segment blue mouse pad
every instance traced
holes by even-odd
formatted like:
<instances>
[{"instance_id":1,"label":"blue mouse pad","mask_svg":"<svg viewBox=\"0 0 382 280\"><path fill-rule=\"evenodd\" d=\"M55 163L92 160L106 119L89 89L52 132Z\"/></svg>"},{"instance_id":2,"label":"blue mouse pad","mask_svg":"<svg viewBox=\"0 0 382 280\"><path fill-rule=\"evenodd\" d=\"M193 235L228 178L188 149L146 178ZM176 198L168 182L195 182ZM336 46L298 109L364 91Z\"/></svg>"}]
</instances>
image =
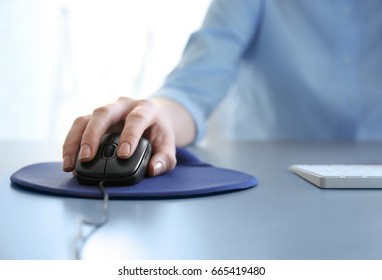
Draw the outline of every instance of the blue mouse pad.
<instances>
[{"instance_id":1,"label":"blue mouse pad","mask_svg":"<svg viewBox=\"0 0 382 280\"><path fill-rule=\"evenodd\" d=\"M113 198L173 198L215 194L232 191L246 189L254 186L258 183L256 177L248 174L228 169L218 168L202 162L191 153L183 149L177 149L177 166L171 171L160 176L146 178L138 184L130 186L106 186L110 197ZM38 163L24 167L14 173L10 178L13 183L20 187L35 191L43 192L55 195L60 195L76 197L95 198L102 198L102 194L97 186L82 185L69 173L62 171L62 162L47 162L45 163Z\"/></svg>"}]
</instances>

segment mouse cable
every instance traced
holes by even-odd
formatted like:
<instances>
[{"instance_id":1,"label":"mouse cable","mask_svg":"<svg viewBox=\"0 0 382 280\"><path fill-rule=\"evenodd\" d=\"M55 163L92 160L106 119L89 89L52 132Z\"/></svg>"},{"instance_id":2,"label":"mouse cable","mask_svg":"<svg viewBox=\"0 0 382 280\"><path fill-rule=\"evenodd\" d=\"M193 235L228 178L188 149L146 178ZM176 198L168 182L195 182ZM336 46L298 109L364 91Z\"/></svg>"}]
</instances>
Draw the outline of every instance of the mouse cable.
<instances>
[{"instance_id":1,"label":"mouse cable","mask_svg":"<svg viewBox=\"0 0 382 280\"><path fill-rule=\"evenodd\" d=\"M75 241L76 242L75 251L75 256L77 260L81 259L82 252L85 245L90 237L100 228L105 225L108 219L108 213L109 195L104 186L104 181L101 181L98 186L103 196L102 214L98 221L93 221L82 219L80 220L78 234ZM91 230L84 234L84 226L90 226Z\"/></svg>"}]
</instances>

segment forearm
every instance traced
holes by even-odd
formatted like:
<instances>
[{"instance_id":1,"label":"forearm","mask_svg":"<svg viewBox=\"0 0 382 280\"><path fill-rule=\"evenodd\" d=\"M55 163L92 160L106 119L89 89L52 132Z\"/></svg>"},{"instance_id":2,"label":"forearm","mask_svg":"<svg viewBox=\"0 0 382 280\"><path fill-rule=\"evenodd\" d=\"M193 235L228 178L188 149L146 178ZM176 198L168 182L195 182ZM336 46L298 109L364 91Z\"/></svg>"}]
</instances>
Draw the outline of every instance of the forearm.
<instances>
[{"instance_id":1,"label":"forearm","mask_svg":"<svg viewBox=\"0 0 382 280\"><path fill-rule=\"evenodd\" d=\"M159 110L163 111L163 115L166 115L169 119L173 130L175 135L175 142L177 146L184 146L189 144L193 142L195 138L196 134L196 128L195 123L191 115L188 110L178 103L168 98L155 96L157 97L150 98L157 106Z\"/></svg>"}]
</instances>

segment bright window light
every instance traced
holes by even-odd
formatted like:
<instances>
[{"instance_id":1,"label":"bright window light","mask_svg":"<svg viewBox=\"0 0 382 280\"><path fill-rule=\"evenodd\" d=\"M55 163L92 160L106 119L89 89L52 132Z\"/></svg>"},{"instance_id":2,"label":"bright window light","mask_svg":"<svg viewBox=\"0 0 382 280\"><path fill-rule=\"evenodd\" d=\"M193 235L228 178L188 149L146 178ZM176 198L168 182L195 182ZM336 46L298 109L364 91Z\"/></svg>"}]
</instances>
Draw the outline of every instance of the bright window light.
<instances>
[{"instance_id":1,"label":"bright window light","mask_svg":"<svg viewBox=\"0 0 382 280\"><path fill-rule=\"evenodd\" d=\"M210 0L59 0L2 0L0 4L0 92L2 100L0 104L2 133L0 135L1 139L54 139L62 142L75 117L90 113L97 107L114 101L120 96L130 96L136 98L145 98L158 89L166 76L177 63L189 35L200 26L209 4Z\"/></svg>"}]
</instances>

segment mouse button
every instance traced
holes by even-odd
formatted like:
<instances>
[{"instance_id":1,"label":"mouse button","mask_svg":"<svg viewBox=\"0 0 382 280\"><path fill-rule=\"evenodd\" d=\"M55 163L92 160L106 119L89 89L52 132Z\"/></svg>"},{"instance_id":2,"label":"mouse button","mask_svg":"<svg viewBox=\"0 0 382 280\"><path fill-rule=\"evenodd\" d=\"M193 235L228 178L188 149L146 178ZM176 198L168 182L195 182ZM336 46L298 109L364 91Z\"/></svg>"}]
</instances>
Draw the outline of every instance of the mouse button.
<instances>
[{"instance_id":1,"label":"mouse button","mask_svg":"<svg viewBox=\"0 0 382 280\"><path fill-rule=\"evenodd\" d=\"M104 175L105 171L105 160L97 158L94 159L88 162L83 162L77 161L76 166L76 172L81 175L83 176L92 177L101 177Z\"/></svg>"},{"instance_id":2,"label":"mouse button","mask_svg":"<svg viewBox=\"0 0 382 280\"><path fill-rule=\"evenodd\" d=\"M137 172L139 168L144 160L147 153L149 142L145 139L141 139L135 151L131 157L127 159L123 159L116 157L108 160L105 170L105 176L118 177L129 176Z\"/></svg>"},{"instance_id":3,"label":"mouse button","mask_svg":"<svg viewBox=\"0 0 382 280\"><path fill-rule=\"evenodd\" d=\"M144 159L146 153L148 148L149 142L147 139L143 138L141 138L137 145L136 149L130 158L130 167L132 171L132 172L136 172L136 171Z\"/></svg>"},{"instance_id":4,"label":"mouse button","mask_svg":"<svg viewBox=\"0 0 382 280\"><path fill-rule=\"evenodd\" d=\"M138 161L134 158L131 157L127 159L121 159L117 157L108 160L105 169L105 176L108 177L124 177L129 176L135 173L138 168L140 164L139 159Z\"/></svg>"},{"instance_id":5,"label":"mouse button","mask_svg":"<svg viewBox=\"0 0 382 280\"><path fill-rule=\"evenodd\" d=\"M111 144L106 146L105 147L103 151L103 155L102 153L103 158L108 159L112 158L116 156L116 153L117 149L115 144Z\"/></svg>"},{"instance_id":6,"label":"mouse button","mask_svg":"<svg viewBox=\"0 0 382 280\"><path fill-rule=\"evenodd\" d=\"M141 138L138 143L137 147L133 155L138 154L136 155L140 155L140 156L144 154L150 144L148 140L144 138Z\"/></svg>"}]
</instances>

